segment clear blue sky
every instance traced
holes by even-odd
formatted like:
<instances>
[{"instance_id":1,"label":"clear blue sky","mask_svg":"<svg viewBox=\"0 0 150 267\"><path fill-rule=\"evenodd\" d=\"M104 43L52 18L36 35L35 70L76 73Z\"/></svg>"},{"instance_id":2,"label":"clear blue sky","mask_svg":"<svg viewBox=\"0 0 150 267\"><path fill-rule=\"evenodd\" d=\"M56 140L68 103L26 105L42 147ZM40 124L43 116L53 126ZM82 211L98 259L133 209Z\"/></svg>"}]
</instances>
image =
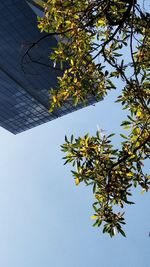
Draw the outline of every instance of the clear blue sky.
<instances>
[{"instance_id":1,"label":"clear blue sky","mask_svg":"<svg viewBox=\"0 0 150 267\"><path fill-rule=\"evenodd\" d=\"M62 156L64 156L60 150L60 146L64 141L65 134L69 135L72 133L76 136L82 135L88 132L93 135L97 129L96 125L106 130L106 133L119 131L119 125L124 115L120 110L118 104L113 104L113 94L103 102L98 103L95 107L89 107L58 119L15 136L0 127L0 237L0 267L91 267L95 266L110 267L149 267L150 243L150 237L148 236L150 229L150 215L149 204L150 196L148 193L143 196L139 191L132 197L136 205L129 206L126 210L126 216L127 224L126 228L127 238L120 236L110 239L107 235L103 235L100 229L93 228L90 217L93 213L92 208L92 190L82 185L76 187L70 173L70 167L63 166ZM115 142L119 142L119 134Z\"/></svg>"}]
</instances>

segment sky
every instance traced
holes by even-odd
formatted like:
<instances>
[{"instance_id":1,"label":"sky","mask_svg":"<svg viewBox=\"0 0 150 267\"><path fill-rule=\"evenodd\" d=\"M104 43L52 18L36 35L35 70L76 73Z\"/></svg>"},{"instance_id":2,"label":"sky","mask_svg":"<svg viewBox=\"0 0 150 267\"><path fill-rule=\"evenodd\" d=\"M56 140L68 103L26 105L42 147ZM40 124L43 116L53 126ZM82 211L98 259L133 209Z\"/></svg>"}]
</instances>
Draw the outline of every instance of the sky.
<instances>
[{"instance_id":1,"label":"sky","mask_svg":"<svg viewBox=\"0 0 150 267\"><path fill-rule=\"evenodd\" d=\"M125 216L127 224L125 227L127 237L125 238L119 235L112 239L107 235L102 234L102 229L92 227L92 222L90 217L93 213L92 206L92 188L83 185L76 186L70 172L71 166L64 166L62 158L64 155L60 150L60 146L64 141L65 133L69 136L73 133L76 137L81 136L87 133L91 134L95 134L98 125L108 133L117 132L116 143L119 144L119 125L125 117L118 104L113 104L116 92L112 92L105 100L97 104L72 113L22 133L15 136L2 128L0 128L0 243L0 266L5 267L87 267L95 266L110 267L149 267L150 241L149 233L150 229L150 216L149 203L150 197L149 193L141 195L139 189L135 192L132 199L136 204L127 207Z\"/></svg>"}]
</instances>

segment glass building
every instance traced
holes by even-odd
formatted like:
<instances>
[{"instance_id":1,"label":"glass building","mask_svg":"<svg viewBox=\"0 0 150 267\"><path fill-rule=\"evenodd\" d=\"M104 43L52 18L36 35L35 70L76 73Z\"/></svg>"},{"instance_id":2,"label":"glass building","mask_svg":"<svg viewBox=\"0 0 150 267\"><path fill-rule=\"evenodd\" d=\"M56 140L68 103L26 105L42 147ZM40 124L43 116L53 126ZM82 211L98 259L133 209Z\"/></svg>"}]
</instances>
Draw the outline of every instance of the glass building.
<instances>
[{"instance_id":1,"label":"glass building","mask_svg":"<svg viewBox=\"0 0 150 267\"><path fill-rule=\"evenodd\" d=\"M65 114L69 113L82 107L81 105L75 107L70 103L67 104L51 113L49 111L49 89L56 86L57 80L57 76L61 74L59 70L53 68L52 63L49 58L51 47L55 47L57 43L56 39L48 37L44 38L45 34L41 34L38 30L37 25L37 19L36 14L43 16L43 11L39 4L43 1L23 0L0 0L0 19L1 23L0 32L0 126L1 126L14 134L16 134L46 122L53 120ZM91 98L90 104L95 102L95 98Z\"/></svg>"}]
</instances>

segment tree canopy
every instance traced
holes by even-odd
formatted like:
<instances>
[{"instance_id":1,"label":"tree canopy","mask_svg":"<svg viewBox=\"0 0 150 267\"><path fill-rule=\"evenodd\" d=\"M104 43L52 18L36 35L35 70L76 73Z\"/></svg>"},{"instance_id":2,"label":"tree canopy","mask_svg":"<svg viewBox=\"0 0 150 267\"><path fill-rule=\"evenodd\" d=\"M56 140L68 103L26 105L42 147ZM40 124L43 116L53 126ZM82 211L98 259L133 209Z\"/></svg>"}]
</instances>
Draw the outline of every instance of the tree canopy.
<instances>
[{"instance_id":1,"label":"tree canopy","mask_svg":"<svg viewBox=\"0 0 150 267\"><path fill-rule=\"evenodd\" d=\"M103 232L109 233L111 237L118 232L125 236L122 225L125 224L123 208L126 204L132 204L130 197L132 193L132 188L139 186L142 188L142 192L148 191L150 186L150 176L145 171L143 162L149 160L150 156L150 111L149 107L150 97L150 76L149 72L150 68L150 15L147 9L144 5L145 1L125 0L120 1L116 0L49 0L43 4L45 12L43 18L39 19L38 27L49 35L58 39L58 46L53 48L53 52L50 57L54 64L54 68L59 66L63 71L62 76L58 77L58 84L56 88L51 88L51 96L50 100L51 106L50 112L71 100L74 105L81 103L87 105L91 95L97 100L104 99L110 90L114 89L118 90L118 97L116 101L122 103L122 109L127 110L127 119L121 123L123 128L128 130L126 135L120 134L123 140L116 148L112 143L112 139L113 133L107 136L98 131L95 136L86 135L78 138L65 138L65 144L62 145L62 149L66 154L65 159L65 163L71 163L75 169L72 172L76 185L83 182L87 185L92 185L95 200L93 204L94 214L92 217L95 221L93 226L103 226ZM119 80L120 88L116 88L116 83L117 79Z\"/></svg>"}]
</instances>

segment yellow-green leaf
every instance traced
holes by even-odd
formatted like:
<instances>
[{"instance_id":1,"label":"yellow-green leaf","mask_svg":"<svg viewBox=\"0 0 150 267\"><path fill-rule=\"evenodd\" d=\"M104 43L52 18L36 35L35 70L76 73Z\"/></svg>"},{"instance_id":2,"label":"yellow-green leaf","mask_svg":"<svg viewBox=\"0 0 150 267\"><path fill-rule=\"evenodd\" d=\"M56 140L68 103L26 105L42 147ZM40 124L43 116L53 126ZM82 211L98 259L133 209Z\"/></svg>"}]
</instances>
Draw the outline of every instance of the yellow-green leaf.
<instances>
[{"instance_id":1,"label":"yellow-green leaf","mask_svg":"<svg viewBox=\"0 0 150 267\"><path fill-rule=\"evenodd\" d=\"M92 220L96 220L98 216L97 215L93 215L90 217Z\"/></svg>"},{"instance_id":2,"label":"yellow-green leaf","mask_svg":"<svg viewBox=\"0 0 150 267\"><path fill-rule=\"evenodd\" d=\"M78 185L79 185L80 181L79 178L76 178L75 180L75 184Z\"/></svg>"}]
</instances>

